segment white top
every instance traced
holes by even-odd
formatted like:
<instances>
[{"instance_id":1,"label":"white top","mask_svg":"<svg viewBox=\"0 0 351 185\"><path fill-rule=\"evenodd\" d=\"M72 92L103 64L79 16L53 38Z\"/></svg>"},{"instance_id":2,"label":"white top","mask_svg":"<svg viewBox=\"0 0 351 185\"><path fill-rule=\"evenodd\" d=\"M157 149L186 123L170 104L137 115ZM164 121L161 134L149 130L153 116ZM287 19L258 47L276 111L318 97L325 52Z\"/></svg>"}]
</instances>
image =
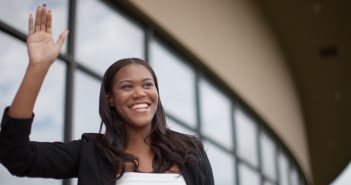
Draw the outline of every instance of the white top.
<instances>
[{"instance_id":1,"label":"white top","mask_svg":"<svg viewBox=\"0 0 351 185\"><path fill-rule=\"evenodd\" d=\"M186 183L182 175L181 174L169 173L149 173L129 172L125 172L121 178L117 180L116 184L119 185L186 185Z\"/></svg>"}]
</instances>

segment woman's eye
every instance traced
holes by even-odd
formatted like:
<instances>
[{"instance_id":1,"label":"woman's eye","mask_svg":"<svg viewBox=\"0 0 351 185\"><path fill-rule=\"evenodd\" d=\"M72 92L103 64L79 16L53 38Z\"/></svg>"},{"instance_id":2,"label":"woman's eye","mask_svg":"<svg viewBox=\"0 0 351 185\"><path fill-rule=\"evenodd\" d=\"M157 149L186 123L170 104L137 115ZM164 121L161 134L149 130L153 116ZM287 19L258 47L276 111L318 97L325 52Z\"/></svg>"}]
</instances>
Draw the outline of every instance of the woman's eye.
<instances>
[{"instance_id":1,"label":"woman's eye","mask_svg":"<svg viewBox=\"0 0 351 185\"><path fill-rule=\"evenodd\" d=\"M125 85L121 86L121 89L128 90L132 88L132 85Z\"/></svg>"},{"instance_id":2,"label":"woman's eye","mask_svg":"<svg viewBox=\"0 0 351 185\"><path fill-rule=\"evenodd\" d=\"M153 87L153 83L149 82L151 83L145 83L144 86L145 88L149 88Z\"/></svg>"}]
</instances>

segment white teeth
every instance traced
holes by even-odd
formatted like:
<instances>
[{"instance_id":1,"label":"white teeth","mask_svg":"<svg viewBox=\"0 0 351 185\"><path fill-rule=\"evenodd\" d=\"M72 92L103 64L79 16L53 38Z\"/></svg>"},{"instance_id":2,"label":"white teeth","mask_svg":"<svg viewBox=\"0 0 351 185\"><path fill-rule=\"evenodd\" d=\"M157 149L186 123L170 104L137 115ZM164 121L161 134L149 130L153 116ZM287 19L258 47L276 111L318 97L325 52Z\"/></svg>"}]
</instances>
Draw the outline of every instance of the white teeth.
<instances>
[{"instance_id":1,"label":"white teeth","mask_svg":"<svg viewBox=\"0 0 351 185\"><path fill-rule=\"evenodd\" d=\"M148 106L146 103L142 103L144 104L136 104L131 107L131 109L139 112L142 112L147 110Z\"/></svg>"}]
</instances>

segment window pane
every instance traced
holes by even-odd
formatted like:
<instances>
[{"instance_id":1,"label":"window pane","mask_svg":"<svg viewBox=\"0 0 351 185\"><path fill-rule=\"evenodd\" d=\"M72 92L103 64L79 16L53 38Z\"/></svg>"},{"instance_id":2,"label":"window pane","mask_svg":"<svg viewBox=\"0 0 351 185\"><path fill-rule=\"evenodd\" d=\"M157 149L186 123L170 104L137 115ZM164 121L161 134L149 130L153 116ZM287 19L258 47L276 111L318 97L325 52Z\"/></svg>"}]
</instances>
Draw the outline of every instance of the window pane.
<instances>
[{"instance_id":1,"label":"window pane","mask_svg":"<svg viewBox=\"0 0 351 185\"><path fill-rule=\"evenodd\" d=\"M231 107L230 100L217 89L208 82L203 79L200 79L200 93L201 115L201 120L202 122L201 129L204 133L206 135L212 138L226 147L232 149L233 145L232 138L232 132L231 121L230 117Z\"/></svg>"},{"instance_id":2,"label":"window pane","mask_svg":"<svg viewBox=\"0 0 351 185\"><path fill-rule=\"evenodd\" d=\"M289 165L288 160L285 154L281 153L279 153L278 158L279 174L280 175L279 182L280 185L286 185L290 184L288 182L289 176L288 178Z\"/></svg>"},{"instance_id":3,"label":"window pane","mask_svg":"<svg viewBox=\"0 0 351 185\"><path fill-rule=\"evenodd\" d=\"M197 135L196 133L182 126L171 119L169 118L167 118L167 123L170 129L178 132L190 135Z\"/></svg>"},{"instance_id":4,"label":"window pane","mask_svg":"<svg viewBox=\"0 0 351 185\"><path fill-rule=\"evenodd\" d=\"M100 82L79 71L76 71L75 80L74 103L74 113L73 136L74 139L80 139L83 133L97 133L99 130L101 121L98 110L99 108L99 102Z\"/></svg>"},{"instance_id":5,"label":"window pane","mask_svg":"<svg viewBox=\"0 0 351 185\"><path fill-rule=\"evenodd\" d=\"M61 141L63 134L63 114L64 74L64 64L60 61L56 61L52 66L46 77L37 100L34 109L35 117L30 138L33 140L46 141ZM27 50L24 44L0 32L0 43L7 43L0 46L0 66L1 70L0 77L0 105L2 111L7 106L9 106L13 99L20 84L28 64Z\"/></svg>"},{"instance_id":6,"label":"window pane","mask_svg":"<svg viewBox=\"0 0 351 185\"><path fill-rule=\"evenodd\" d=\"M262 169L264 174L273 180L276 180L276 169L275 158L276 146L275 144L269 136L263 131L262 131L260 135L261 151Z\"/></svg>"},{"instance_id":7,"label":"window pane","mask_svg":"<svg viewBox=\"0 0 351 185\"><path fill-rule=\"evenodd\" d=\"M265 180L263 184L264 185L276 185L274 184L273 183L266 180Z\"/></svg>"},{"instance_id":8,"label":"window pane","mask_svg":"<svg viewBox=\"0 0 351 185\"><path fill-rule=\"evenodd\" d=\"M53 34L55 42L60 33L67 29L68 4L67 0L52 1L42 0L11 0L9 1L1 1L0 12L0 17L1 21L5 22L10 25L14 27L27 34L28 32L28 21L29 13L32 13L33 17L35 15L36 7L41 4L46 3L47 7L53 11ZM66 50L64 45L62 52Z\"/></svg>"},{"instance_id":9,"label":"window pane","mask_svg":"<svg viewBox=\"0 0 351 185\"><path fill-rule=\"evenodd\" d=\"M174 55L159 43L156 41L152 41L150 49L150 61L153 67L158 78L160 91L161 100L167 112L177 117L185 122L190 126L195 127L196 125L195 98L194 87L195 75L192 69L186 65L185 65L183 61Z\"/></svg>"},{"instance_id":10,"label":"window pane","mask_svg":"<svg viewBox=\"0 0 351 185\"><path fill-rule=\"evenodd\" d=\"M260 185L260 175L255 171L249 168L245 165L241 163L239 165L239 177L240 175L239 182L240 180L239 184L242 185Z\"/></svg>"},{"instance_id":11,"label":"window pane","mask_svg":"<svg viewBox=\"0 0 351 185\"><path fill-rule=\"evenodd\" d=\"M64 115L63 111L64 109L64 92L65 88L64 84L65 78L65 64L61 61L56 61L51 67L46 77L43 85L41 89L35 105L34 112L36 113L35 120L32 127L31 138L32 140L47 141L63 141Z\"/></svg>"},{"instance_id":12,"label":"window pane","mask_svg":"<svg viewBox=\"0 0 351 185\"><path fill-rule=\"evenodd\" d=\"M289 185L299 185L299 178L296 168L292 168L290 171L290 176L291 184Z\"/></svg>"},{"instance_id":13,"label":"window pane","mask_svg":"<svg viewBox=\"0 0 351 185\"><path fill-rule=\"evenodd\" d=\"M51 68L45 80L35 106L34 111L36 115L32 126L31 139L38 141L62 141L63 131L63 115L64 67L61 61L56 61ZM1 70L0 77L0 107L2 112L5 106L9 106L14 97L22 79L28 63L27 51L24 43L18 41L0 32L0 43L4 43L0 45L0 66ZM20 178L10 175L8 171L0 164L0 174L1 184L11 185L26 184L30 185L39 184L61 184L61 180L35 179L28 179Z\"/></svg>"},{"instance_id":14,"label":"window pane","mask_svg":"<svg viewBox=\"0 0 351 185\"><path fill-rule=\"evenodd\" d=\"M97 70L98 73L103 74L108 67L114 62L122 58L135 57L144 58L144 32L137 26L124 17L120 15L114 10L102 3L96 0L84 0L78 1L77 30L77 55L78 60L92 69Z\"/></svg>"},{"instance_id":15,"label":"window pane","mask_svg":"<svg viewBox=\"0 0 351 185\"><path fill-rule=\"evenodd\" d=\"M235 167L234 169L235 161L234 156L231 155L221 150L217 147L205 141L204 144L206 153L207 153L212 169L214 176L214 180L216 185L234 185L235 183Z\"/></svg>"},{"instance_id":16,"label":"window pane","mask_svg":"<svg viewBox=\"0 0 351 185\"><path fill-rule=\"evenodd\" d=\"M245 113L240 109L238 108L234 111L236 130L237 141L238 147L238 152L239 156L246 160L255 166L259 165L258 164L257 153L257 126L255 122Z\"/></svg>"}]
</instances>

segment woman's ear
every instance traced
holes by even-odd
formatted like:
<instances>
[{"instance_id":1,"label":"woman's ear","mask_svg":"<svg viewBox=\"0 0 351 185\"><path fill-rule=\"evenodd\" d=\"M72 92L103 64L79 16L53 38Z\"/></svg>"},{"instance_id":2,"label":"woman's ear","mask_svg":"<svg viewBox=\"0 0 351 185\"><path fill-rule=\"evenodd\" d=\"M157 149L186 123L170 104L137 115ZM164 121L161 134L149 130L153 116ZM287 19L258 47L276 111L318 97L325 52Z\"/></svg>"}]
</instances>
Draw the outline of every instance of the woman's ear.
<instances>
[{"instance_id":1,"label":"woman's ear","mask_svg":"<svg viewBox=\"0 0 351 185\"><path fill-rule=\"evenodd\" d=\"M108 94L107 93L106 98L108 102L111 107L114 107L114 101L112 96Z\"/></svg>"}]
</instances>

